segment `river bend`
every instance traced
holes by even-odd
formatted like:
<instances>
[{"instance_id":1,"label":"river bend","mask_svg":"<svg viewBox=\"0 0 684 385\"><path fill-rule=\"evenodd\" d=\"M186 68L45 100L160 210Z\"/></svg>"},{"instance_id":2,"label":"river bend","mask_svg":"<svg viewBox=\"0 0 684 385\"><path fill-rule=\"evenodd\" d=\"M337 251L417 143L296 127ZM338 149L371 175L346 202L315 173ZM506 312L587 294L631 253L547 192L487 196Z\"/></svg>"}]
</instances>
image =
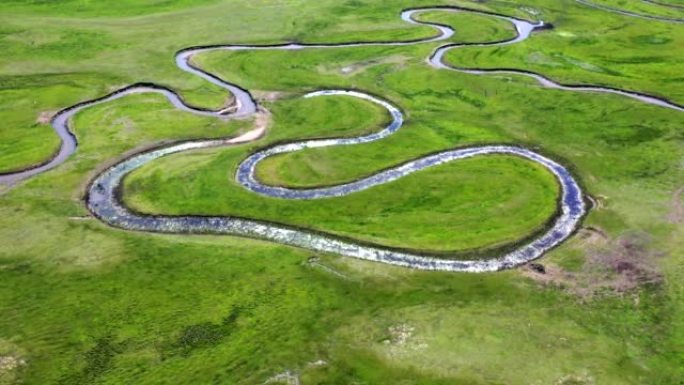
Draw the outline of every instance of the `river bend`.
<instances>
[{"instance_id":1,"label":"river bend","mask_svg":"<svg viewBox=\"0 0 684 385\"><path fill-rule=\"evenodd\" d=\"M447 150L419 158L355 181L325 188L297 189L266 185L258 181L254 175L257 164L269 156L311 148L362 144L383 139L402 128L403 116L400 110L389 102L362 92L346 90L323 90L307 94L303 97L328 97L342 95L357 97L382 106L391 114L392 122L380 132L358 137L309 140L273 146L249 155L238 167L235 178L242 186L258 194L285 199L318 199L342 196L394 181L409 174L438 165L471 157L501 154L518 156L540 164L555 176L561 188L558 214L550 228L536 238L503 255L489 258L468 260L439 258L435 256L409 253L386 248L358 244L329 235L311 232L282 225L235 217L179 216L160 216L137 214L124 207L118 195L120 184L125 175L154 160L170 154L204 148L232 145L255 140L259 135L245 135L235 138L189 141L141 153L128 158L103 171L90 183L86 199L87 208L98 218L109 225L129 230L171 233L226 234L258 238L320 252L328 252L362 259L427 270L476 272L495 271L514 267L537 258L569 237L577 227L586 210L580 186L565 167L551 159L528 149L516 146L494 145ZM52 120L52 125L62 140L62 145L57 155L48 162L31 169L0 176L0 183L10 184L54 168L63 162L76 150L77 142L69 127L71 118L83 109L136 93L150 92L162 94L177 108L191 113L220 118L244 118L252 116L258 109L257 103L248 91L194 65L191 60L194 55L217 50L295 50L311 48L412 45L443 41L453 36L454 30L448 26L415 20L416 13L427 11L466 12L505 19L515 26L516 36L502 41L479 44L445 44L437 48L426 61L435 69L456 71L478 75L494 73L509 73L533 77L541 86L569 91L613 93L657 106L683 111L683 107L667 100L632 91L597 86L560 84L540 74L522 70L457 68L444 62L443 57L448 50L466 46L491 46L513 44L529 38L533 32L546 26L543 22L532 22L499 14L456 7L409 8L401 13L401 18L408 23L432 26L438 32L430 38L409 41L330 44L232 45L198 46L179 51L175 58L178 67L231 92L235 99L235 106L229 110L213 111L191 106L172 90L153 84L134 84L97 99L84 102L60 111Z\"/></svg>"}]
</instances>

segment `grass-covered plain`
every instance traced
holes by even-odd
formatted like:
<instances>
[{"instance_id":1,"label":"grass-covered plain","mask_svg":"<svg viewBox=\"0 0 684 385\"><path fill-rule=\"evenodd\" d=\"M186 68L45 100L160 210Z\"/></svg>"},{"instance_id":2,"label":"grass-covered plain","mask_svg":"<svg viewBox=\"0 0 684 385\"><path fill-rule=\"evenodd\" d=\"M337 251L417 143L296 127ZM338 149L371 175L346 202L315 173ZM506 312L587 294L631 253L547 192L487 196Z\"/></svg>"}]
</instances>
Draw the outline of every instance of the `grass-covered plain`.
<instances>
[{"instance_id":1,"label":"grass-covered plain","mask_svg":"<svg viewBox=\"0 0 684 385\"><path fill-rule=\"evenodd\" d=\"M325 136L354 135L379 129L387 117L372 105L344 98L300 99L304 92L320 88L356 88L382 96L400 107L408 117L405 127L389 138L367 145L306 151L270 159L260 167L259 177L270 182L306 186L350 180L430 152L481 143L521 143L571 165L588 192L601 203L583 223L600 230L602 236L579 234L540 261L565 273L546 286L519 270L479 275L420 272L326 255L310 262L311 252L264 242L231 237L146 234L111 229L89 216L82 200L87 182L102 168L129 152L165 141L233 135L251 128L249 121L219 121L176 112L160 96L133 96L80 113L73 125L81 145L68 163L2 193L0 204L0 357L14 367L0 372L0 384L259 384L290 369L306 384L680 384L683 373L684 324L682 195L675 194L684 178L681 115L614 95L571 93L540 88L534 81L519 76L475 76L431 69L423 61L436 45L271 52L212 53L195 58L198 64L249 89L281 93L279 100L264 102L273 115L267 136L253 144L170 156L155 162L128 177L123 197L137 209L166 213L220 213L253 216L388 244L435 249L466 249L508 240L541 224L554 208L556 189L552 177L525 161L504 157L483 157L428 170L363 194L311 204L272 200L246 194L232 183L233 168L248 153L276 141ZM173 52L188 45L228 42L330 41L408 39L433 35L433 31L400 22L398 10L432 1L128 2L109 8L98 2L2 2L1 85L0 112L7 123L0 132L0 164L4 170L20 168L50 156L57 144L48 125L35 122L39 115L135 81L153 81L173 87L195 104L217 108L228 95L173 67ZM667 24L617 16L569 1L532 0L452 3L554 22L555 29L537 34L523 44L502 48L468 48L451 52L448 59L459 65L498 66L510 59L510 66L538 71L558 80L607 84L681 99L681 72L676 49L684 40L682 31ZM595 261L624 252L652 264L661 279L620 293L605 281L625 276ZM511 33L507 25L473 16L429 14L421 17L456 24L458 41L492 41ZM528 53L556 51L573 56L561 65L538 65L521 59ZM613 55L632 59L632 65L596 60ZM592 71L581 63L599 63L606 71ZM429 214L445 219L446 227L430 220ZM580 42L592 33L591 49ZM667 40L657 49L648 41ZM485 227L497 234L477 235Z\"/></svg>"},{"instance_id":2,"label":"grass-covered plain","mask_svg":"<svg viewBox=\"0 0 684 385\"><path fill-rule=\"evenodd\" d=\"M232 178L238 163L245 157L249 148L244 146L227 150L209 150L167 157L149 165L125 179L123 194L129 206L139 211L171 214L232 215L271 221L328 232L384 245L421 250L460 251L511 244L543 227L556 209L557 183L552 175L540 166L515 157L495 156L452 163L365 191L336 199L294 201L261 197L244 189ZM347 97L320 97L316 99L293 99L274 105L273 114L275 121L269 141L292 140L296 138L357 135L365 130L338 133L343 127L363 127L375 119L384 122L378 108ZM343 174L336 171L344 153L331 148L327 151L304 151L301 156L280 156L260 168L257 177L274 184L304 186L322 182L339 183L333 176ZM87 125L93 115L100 116L100 112L95 109L82 115L79 125ZM344 162L347 169L345 175L354 173L355 162ZM362 155L372 164L375 149ZM336 152L341 157L327 156Z\"/></svg>"},{"instance_id":3,"label":"grass-covered plain","mask_svg":"<svg viewBox=\"0 0 684 385\"><path fill-rule=\"evenodd\" d=\"M541 73L559 82L569 84L592 84L638 91L666 98L684 105L684 82L678 69L684 65L684 59L681 54L682 25L656 21L650 21L618 15L588 7L569 6L567 2L557 2L537 16L555 27L552 31L538 34L527 41L502 47L483 48L465 48L453 50L446 55L446 61L459 67L492 68L513 68ZM650 5L638 0L625 3ZM624 49L631 46L639 46L638 50ZM604 44L609 40L613 44Z\"/></svg>"},{"instance_id":4,"label":"grass-covered plain","mask_svg":"<svg viewBox=\"0 0 684 385\"><path fill-rule=\"evenodd\" d=\"M641 15L679 19L684 20L684 11L682 2L677 0L657 0L653 1L635 0L588 0L589 3L594 4L598 6L609 7L613 9L626 11Z\"/></svg>"}]
</instances>

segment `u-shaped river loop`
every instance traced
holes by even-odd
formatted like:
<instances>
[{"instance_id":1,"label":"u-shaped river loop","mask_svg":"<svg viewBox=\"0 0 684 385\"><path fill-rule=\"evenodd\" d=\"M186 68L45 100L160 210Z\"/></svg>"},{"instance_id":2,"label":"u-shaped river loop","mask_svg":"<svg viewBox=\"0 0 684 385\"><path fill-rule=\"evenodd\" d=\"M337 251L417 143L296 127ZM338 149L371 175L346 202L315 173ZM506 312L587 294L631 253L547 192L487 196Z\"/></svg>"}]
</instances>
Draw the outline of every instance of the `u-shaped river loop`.
<instances>
[{"instance_id":1,"label":"u-shaped river loop","mask_svg":"<svg viewBox=\"0 0 684 385\"><path fill-rule=\"evenodd\" d=\"M257 238L321 252L328 252L356 258L426 270L477 272L495 271L511 268L538 258L570 236L577 227L586 210L580 186L565 167L549 158L522 147L501 145L482 146L450 150L429 155L355 181L330 187L307 189L290 189L262 184L253 176L257 164L268 156L310 148L362 144L382 139L401 129L404 117L399 109L387 101L358 91L340 90L323 90L304 95L310 97L344 95L360 98L383 106L391 115L392 121L383 131L359 137L310 140L273 146L249 155L238 167L236 178L241 185L257 194L286 199L317 199L343 196L396 180L411 173L456 160L483 155L502 154L518 156L540 164L555 176L561 187L560 208L552 226L536 238L501 256L471 260L449 259L360 244L323 234L297 229L282 225L235 217L179 216L155 216L134 213L122 205L118 196L121 181L126 174L162 156L197 149L231 145L252 141L259 136L249 134L234 138L189 141L135 155L116 164L98 175L90 184L86 200L87 207L97 218L110 225L128 230L171 233L226 234ZM410 23L435 27L439 34L431 38L411 41L335 44L227 45L194 47L179 51L176 56L176 63L180 69L198 76L231 92L235 98L235 110L230 113L206 110L188 105L173 90L153 84L135 84L100 98L80 103L59 112L52 120L52 125L63 141L58 154L45 164L19 172L0 176L0 183L13 183L55 167L65 161L76 148L77 140L69 128L70 118L85 108L117 99L133 93L153 92L164 95L175 107L191 113L222 118L244 118L253 115L259 107L248 91L192 64L190 58L199 53L218 50L295 50L311 48L378 46L400 46L448 40L455 32L448 26L415 20L415 14L431 10L474 13L504 19L514 24L517 33L514 38L497 42L474 44L448 44L438 47L426 61L436 69L446 69L472 74L509 73L533 77L544 87L573 91L613 93L662 107L683 111L683 107L667 100L636 92L597 86L560 84L537 73L508 69L471 69L454 67L444 62L443 55L450 49L466 46L489 46L511 44L527 39L533 31L545 27L543 22L532 22L499 14L456 7L411 8L401 12L401 18Z\"/></svg>"},{"instance_id":2,"label":"u-shaped river loop","mask_svg":"<svg viewBox=\"0 0 684 385\"><path fill-rule=\"evenodd\" d=\"M366 143L384 138L399 130L404 118L399 110L387 102L363 93L342 90L311 92L306 97L337 95L354 96L380 104L389 110L392 116L392 123L380 132L356 138L312 140L275 146L251 155L238 166L237 177L239 183L254 192L273 197L293 199L315 199L342 196L396 180L411 173L452 161L486 154L507 154L519 156L541 164L555 175L561 186L560 213L553 226L537 239L501 257L484 260L450 260L374 247L361 245L327 236L274 224L232 217L176 216L152 216L136 214L123 207L117 198L117 190L125 175L155 159L170 154L194 149L221 146L227 143L223 140L193 141L137 155L114 166L98 176L92 183L87 200L89 208L93 214L110 225L130 230L178 233L206 233L238 235L263 239L322 252L329 252L362 259L427 270L482 272L511 268L539 257L546 251L555 246L571 235L586 211L580 187L566 168L550 159L524 148L512 146L484 146L445 151L418 159L353 182L332 187L303 190L268 186L260 183L254 177L254 169L260 161L272 155L309 148Z\"/></svg>"}]
</instances>

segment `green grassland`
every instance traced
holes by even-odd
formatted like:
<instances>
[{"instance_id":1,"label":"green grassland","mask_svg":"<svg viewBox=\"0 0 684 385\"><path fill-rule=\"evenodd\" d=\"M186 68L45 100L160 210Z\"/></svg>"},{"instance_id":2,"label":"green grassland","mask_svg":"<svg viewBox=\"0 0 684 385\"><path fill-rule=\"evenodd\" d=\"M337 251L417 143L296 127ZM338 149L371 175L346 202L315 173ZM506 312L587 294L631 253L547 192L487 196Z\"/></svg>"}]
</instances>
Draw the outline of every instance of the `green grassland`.
<instances>
[{"instance_id":1,"label":"green grassland","mask_svg":"<svg viewBox=\"0 0 684 385\"><path fill-rule=\"evenodd\" d=\"M191 1L167 1L157 12L155 1L118 3L114 8L101 2L38 2L31 7L25 2L3 2L3 11L0 17L0 49L7 53L0 60L0 89L3 94L2 112L8 123L0 134L0 172L20 169L37 163L56 152L58 145L48 125L36 121L41 112L51 112L80 101L95 97L134 82L152 81L178 90L190 103L216 109L224 104L228 95L221 89L177 69L173 59L174 52L189 46L227 42L250 43L271 43L286 40L306 40L344 41L364 38L371 29L378 40L411 39L428 36L434 33L429 27L408 27L397 16L398 9L393 4L372 6L368 14L354 15L354 6L336 6L336 1L309 4L303 9L296 4L268 1L238 6L231 2L206 1L190 6ZM330 23L325 12L335 11L348 14L348 23ZM57 87L74 87L70 90L54 91L55 78L59 78ZM314 31L322 36L304 35L303 31ZM121 17L115 17L118 9L125 9ZM23 135L29 129L38 135ZM62 98L58 104L55 98Z\"/></svg>"},{"instance_id":2,"label":"green grassland","mask_svg":"<svg viewBox=\"0 0 684 385\"><path fill-rule=\"evenodd\" d=\"M680 9L666 6L662 4L677 5L682 6L681 1L671 0L657 1L661 4L655 4L640 0L636 1L630 0L591 0L592 3L602 6L606 6L639 14L672 18L684 19L684 12Z\"/></svg>"},{"instance_id":3,"label":"green grassland","mask_svg":"<svg viewBox=\"0 0 684 385\"><path fill-rule=\"evenodd\" d=\"M261 197L244 189L232 177L238 164L246 155L250 147L243 146L227 150L209 150L168 157L149 165L125 180L124 196L130 206L139 211L174 214L233 215L279 222L397 247L428 250L457 251L510 244L541 227L555 212L557 189L553 176L539 166L512 157L494 156L484 160L475 159L449 164L356 194L340 198L309 201L293 201ZM334 135L344 127L363 127L375 118L383 118L378 108L344 96L313 99L292 99L272 108L275 122L267 139L274 141L304 137L318 137ZM338 182L326 177L333 176L345 155L328 156L332 151L308 151L301 157L293 159L283 156L259 169L258 177L276 175L262 179L288 185L290 180L298 180L301 187L322 181ZM81 115L77 125L90 125L91 116L99 116L100 112L95 109ZM370 149L359 157L372 164L379 150ZM348 173L352 173L357 164L343 161ZM482 179L487 180L486 186L482 186ZM398 157L402 149L397 145Z\"/></svg>"},{"instance_id":4,"label":"green grassland","mask_svg":"<svg viewBox=\"0 0 684 385\"><path fill-rule=\"evenodd\" d=\"M601 203L583 222L605 234L601 241L579 234L540 260L573 275L581 290L572 281L543 285L520 270L480 275L422 272L323 254L311 261L312 252L255 240L223 236L162 235L115 230L90 217L82 201L87 183L103 168L129 153L162 143L186 139L231 136L251 129L251 122L203 118L176 111L159 95L135 95L84 111L73 120L80 147L65 164L0 194L0 356L24 360L13 369L0 371L0 384L260 384L287 370L298 373L303 384L680 384L684 373L684 263L684 227L677 215L682 196L673 193L682 186L684 150L681 113L612 95L565 92L540 88L534 80L519 76L478 76L431 69L424 61L437 43L405 47L334 48L286 52L214 52L194 58L199 65L251 90L280 93L277 99L263 102L272 118L266 137L246 145L178 154L159 159L125 178L124 200L139 211L169 214L232 214L296 225L384 245L435 250L466 250L498 246L535 232L555 210L556 184L550 175L527 161L505 156L481 157L441 166L347 197L300 203L266 198L245 192L232 179L236 165L249 153L275 142L313 137L348 136L379 130L389 119L382 110L365 102L343 97L301 99L303 93L320 88L355 88L381 96L401 108L408 118L402 130L384 140L363 145L311 150L274 157L259 165L258 178L271 183L296 186L328 185L354 179L431 152L482 143L513 143L529 146L570 165L588 193ZM401 8L435 4L427 1L126 1L110 7L94 1L33 2L5 1L0 6L0 115L6 119L0 134L0 171L19 169L49 157L59 145L49 126L36 121L39 115L138 81L153 81L177 89L192 104L218 108L229 97L224 92L174 68L173 52L193 44L411 39L433 35L434 31L400 22ZM511 67L537 71L560 81L622 87L683 100L680 48L684 33L678 26L610 14L569 1L533 0L450 3L552 22L556 27L510 47L458 49L448 54L448 61L462 66ZM592 258L627 250L652 263L661 279L620 292L593 283ZM430 12L420 18L455 25L454 42L495 41L512 35L511 27L502 21L479 16ZM638 245L625 250L625 239Z\"/></svg>"},{"instance_id":5,"label":"green grassland","mask_svg":"<svg viewBox=\"0 0 684 385\"><path fill-rule=\"evenodd\" d=\"M536 16L554 25L555 29L541 33L526 41L502 47L480 48L466 48L449 52L446 56L446 61L457 66L469 68L514 68L541 73L559 82L569 84L593 84L639 91L669 99L680 104L684 104L684 80L680 71L675 70L684 65L684 58L680 55L682 30L680 25L655 21L646 21L613 14L587 7L583 8L571 7L564 1ZM639 46L638 50L623 49L632 45ZM633 4L645 4L640 1L629 1ZM606 45L605 40L610 40L614 44Z\"/></svg>"}]
</instances>

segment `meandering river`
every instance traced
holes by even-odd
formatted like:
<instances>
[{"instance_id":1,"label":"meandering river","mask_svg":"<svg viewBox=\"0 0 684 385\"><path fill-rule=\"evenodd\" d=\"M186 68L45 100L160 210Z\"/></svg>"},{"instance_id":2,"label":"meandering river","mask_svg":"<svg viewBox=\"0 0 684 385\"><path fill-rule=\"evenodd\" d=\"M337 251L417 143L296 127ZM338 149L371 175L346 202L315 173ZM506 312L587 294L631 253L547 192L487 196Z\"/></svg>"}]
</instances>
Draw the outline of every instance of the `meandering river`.
<instances>
[{"instance_id":1,"label":"meandering river","mask_svg":"<svg viewBox=\"0 0 684 385\"><path fill-rule=\"evenodd\" d=\"M285 199L320 199L342 196L394 181L409 174L438 165L466 158L495 154L515 155L540 164L555 175L561 188L558 214L552 226L538 237L505 254L470 260L440 258L436 256L413 254L386 248L363 245L331 236L272 223L234 217L181 216L155 216L133 213L122 204L117 194L123 177L134 170L158 158L171 154L203 148L232 145L257 139L260 135L250 134L235 138L189 141L137 154L118 163L98 175L90 185L86 200L87 207L97 218L113 226L129 230L173 233L226 234L252 237L313 250L419 269L474 272L495 271L514 267L537 258L569 237L577 227L586 210L582 192L578 183L564 166L547 157L525 148L514 146L493 145L448 150L419 158L355 181L325 188L291 189L263 184L253 176L258 163L273 155L310 148L355 145L381 140L402 128L403 116L400 110L389 102L362 92L345 90L323 90L307 94L303 97L332 97L343 95L360 98L383 106L392 117L391 123L381 131L360 137L310 140L273 146L248 156L239 166L235 178L241 185L255 193ZM136 93L152 92L164 95L175 107L191 113L222 118L243 118L253 116L258 109L257 103L248 91L192 64L191 59L194 55L217 50L297 50L311 48L412 45L443 41L453 36L454 30L448 26L415 20L415 14L426 11L467 12L505 19L515 25L516 37L502 41L478 44L445 44L437 48L426 61L437 70L453 70L472 74L511 73L535 78L541 86L577 92L600 92L617 94L661 107L684 111L683 107L667 100L632 91L589 85L563 85L535 72L506 69L475 69L454 67L444 61L444 54L449 50L465 46L488 46L513 44L529 38L532 32L546 26L543 22L533 22L503 15L455 7L433 7L403 10L400 17L408 23L432 26L438 32L433 37L419 40L334 44L233 45L199 46L182 50L176 54L176 63L180 69L198 76L231 92L235 98L235 107L229 111L211 111L187 105L173 90L153 84L135 84L100 98L84 102L60 111L51 122L63 142L58 154L45 164L19 172L0 176L0 183L10 184L51 169L64 162L77 149L77 140L69 128L71 118L83 109Z\"/></svg>"}]
</instances>

